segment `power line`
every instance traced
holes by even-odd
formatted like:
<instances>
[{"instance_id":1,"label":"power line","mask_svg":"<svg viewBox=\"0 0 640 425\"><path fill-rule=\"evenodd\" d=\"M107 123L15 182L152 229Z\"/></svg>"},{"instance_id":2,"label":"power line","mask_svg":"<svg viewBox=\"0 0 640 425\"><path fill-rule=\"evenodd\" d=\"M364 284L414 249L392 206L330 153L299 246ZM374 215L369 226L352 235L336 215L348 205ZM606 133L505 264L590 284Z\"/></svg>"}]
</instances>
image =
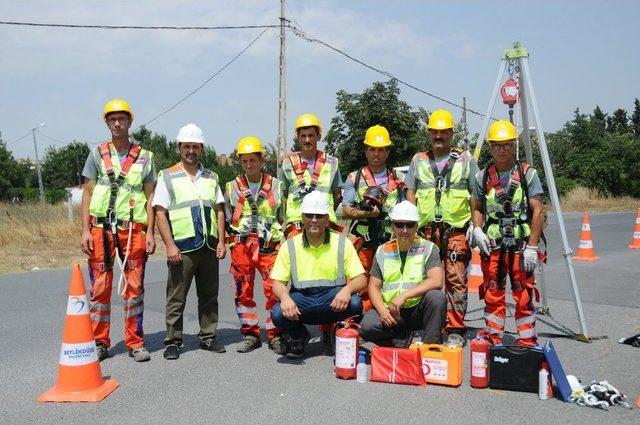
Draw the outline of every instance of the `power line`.
<instances>
[{"instance_id":1,"label":"power line","mask_svg":"<svg viewBox=\"0 0 640 425\"><path fill-rule=\"evenodd\" d=\"M111 30L124 29L147 30L224 30L247 29L258 29L279 28L281 25L252 25L230 26L151 26L129 25L93 25L71 24L43 23L6 21L0 21L0 25L23 26L59 28L84 29L94 29Z\"/></svg>"},{"instance_id":2,"label":"power line","mask_svg":"<svg viewBox=\"0 0 640 425\"><path fill-rule=\"evenodd\" d=\"M69 143L53 137L46 134L39 130L37 130L39 134L50 140L60 143L64 144L65 145Z\"/></svg>"},{"instance_id":3,"label":"power line","mask_svg":"<svg viewBox=\"0 0 640 425\"><path fill-rule=\"evenodd\" d=\"M308 36L299 28L291 25L288 26L294 34L306 41L323 45L328 48L367 68L382 75L395 80L404 85L414 90L450 105L458 108L464 110L463 106L421 89L401 79L386 71L381 70L373 66L368 64L361 60L354 57L322 40ZM485 115L479 112L469 108L466 108L467 111L483 118Z\"/></svg>"},{"instance_id":4,"label":"power line","mask_svg":"<svg viewBox=\"0 0 640 425\"><path fill-rule=\"evenodd\" d=\"M193 95L201 89L229 66L244 53L264 34L270 29L270 27L266 28L256 37L243 49L235 56L222 67L201 84L201 85L182 98L180 100L170 107L150 120L141 125L146 126L157 119L169 112L175 108L187 99Z\"/></svg>"},{"instance_id":5,"label":"power line","mask_svg":"<svg viewBox=\"0 0 640 425\"><path fill-rule=\"evenodd\" d=\"M22 140L27 137L27 136L31 134L32 130L30 130L22 136L12 141L7 143L6 145L7 147Z\"/></svg>"}]
</instances>

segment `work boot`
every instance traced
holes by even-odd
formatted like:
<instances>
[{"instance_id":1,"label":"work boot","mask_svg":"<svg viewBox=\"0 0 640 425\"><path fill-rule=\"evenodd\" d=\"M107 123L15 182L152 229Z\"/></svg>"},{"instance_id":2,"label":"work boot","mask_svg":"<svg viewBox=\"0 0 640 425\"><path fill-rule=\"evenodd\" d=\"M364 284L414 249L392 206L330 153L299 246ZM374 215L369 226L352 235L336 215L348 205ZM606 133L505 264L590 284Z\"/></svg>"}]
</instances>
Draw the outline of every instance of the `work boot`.
<instances>
[{"instance_id":1,"label":"work boot","mask_svg":"<svg viewBox=\"0 0 640 425\"><path fill-rule=\"evenodd\" d=\"M449 347L450 348L460 348L464 347L465 343L465 340L462 335L453 332L448 334L444 343L444 345Z\"/></svg>"},{"instance_id":2,"label":"work boot","mask_svg":"<svg viewBox=\"0 0 640 425\"><path fill-rule=\"evenodd\" d=\"M180 354L180 350L178 346L174 344L170 344L168 345L167 345L163 354L164 358L167 360L176 360L179 358Z\"/></svg>"},{"instance_id":3,"label":"work boot","mask_svg":"<svg viewBox=\"0 0 640 425\"><path fill-rule=\"evenodd\" d=\"M129 350L129 356L133 358L135 362L145 362L150 360L150 354L147 349L143 346L142 346Z\"/></svg>"},{"instance_id":4,"label":"work boot","mask_svg":"<svg viewBox=\"0 0 640 425\"><path fill-rule=\"evenodd\" d=\"M240 343L237 348L237 353L247 353L256 349L260 347L262 343L259 337L252 335L245 335L243 339Z\"/></svg>"},{"instance_id":5,"label":"work boot","mask_svg":"<svg viewBox=\"0 0 640 425\"><path fill-rule=\"evenodd\" d=\"M331 356L335 355L335 328L331 329L333 330L327 331L323 331L321 337L321 341L323 348L323 353L327 356Z\"/></svg>"},{"instance_id":6,"label":"work boot","mask_svg":"<svg viewBox=\"0 0 640 425\"><path fill-rule=\"evenodd\" d=\"M277 336L269 340L268 345L269 349L270 349L276 354L280 355L284 355L288 352L289 348L288 344L284 337L280 336Z\"/></svg>"},{"instance_id":7,"label":"work boot","mask_svg":"<svg viewBox=\"0 0 640 425\"><path fill-rule=\"evenodd\" d=\"M106 345L104 344L97 344L97 351L98 359L100 362L110 357L108 349Z\"/></svg>"},{"instance_id":8,"label":"work boot","mask_svg":"<svg viewBox=\"0 0 640 425\"><path fill-rule=\"evenodd\" d=\"M289 338L289 349L287 353L286 352L286 357L293 359L299 359L304 357L304 349L309 340L311 335L305 326L305 335L300 338Z\"/></svg>"},{"instance_id":9,"label":"work boot","mask_svg":"<svg viewBox=\"0 0 640 425\"><path fill-rule=\"evenodd\" d=\"M221 344L217 342L215 337L214 337L201 342L200 343L200 348L204 350L211 351L218 353L224 353L226 352L226 348Z\"/></svg>"}]
</instances>

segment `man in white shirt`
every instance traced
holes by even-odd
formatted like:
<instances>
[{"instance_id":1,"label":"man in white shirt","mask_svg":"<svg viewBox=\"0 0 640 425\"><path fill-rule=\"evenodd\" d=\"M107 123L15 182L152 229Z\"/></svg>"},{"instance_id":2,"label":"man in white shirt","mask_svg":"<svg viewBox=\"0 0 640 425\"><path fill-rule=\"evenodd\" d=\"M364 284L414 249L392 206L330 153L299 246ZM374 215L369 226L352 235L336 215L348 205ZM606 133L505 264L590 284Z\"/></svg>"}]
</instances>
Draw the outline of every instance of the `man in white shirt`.
<instances>
[{"instance_id":1,"label":"man in white shirt","mask_svg":"<svg viewBox=\"0 0 640 425\"><path fill-rule=\"evenodd\" d=\"M203 131L193 123L180 128L177 138L181 162L160 172L153 204L158 228L167 249L168 272L166 298L166 317L167 335L164 341L166 348L163 356L168 360L178 359L182 342L183 314L189 288L194 276L198 298L198 316L201 329L198 335L202 349L219 353L225 352L226 348L215 339L218 320L218 291L219 285L218 262L225 257L224 230L224 198L216 174L203 166L199 161L204 149Z\"/></svg>"}]
</instances>

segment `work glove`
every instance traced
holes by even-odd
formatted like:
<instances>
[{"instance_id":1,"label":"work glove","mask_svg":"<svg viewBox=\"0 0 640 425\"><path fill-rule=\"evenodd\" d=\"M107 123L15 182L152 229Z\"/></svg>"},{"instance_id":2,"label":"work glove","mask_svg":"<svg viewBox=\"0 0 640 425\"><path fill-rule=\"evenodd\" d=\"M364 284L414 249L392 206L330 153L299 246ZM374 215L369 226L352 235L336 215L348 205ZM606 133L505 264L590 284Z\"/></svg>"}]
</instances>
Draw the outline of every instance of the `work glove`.
<instances>
[{"instance_id":1,"label":"work glove","mask_svg":"<svg viewBox=\"0 0 640 425\"><path fill-rule=\"evenodd\" d=\"M479 249L486 255L490 255L491 250L490 245L490 241L488 237L480 227L475 227L472 232L475 242Z\"/></svg>"},{"instance_id":2,"label":"work glove","mask_svg":"<svg viewBox=\"0 0 640 425\"><path fill-rule=\"evenodd\" d=\"M471 224L470 224L467 229L466 233L465 238L469 245L471 245L473 237L473 232L474 226Z\"/></svg>"},{"instance_id":3,"label":"work glove","mask_svg":"<svg viewBox=\"0 0 640 425\"><path fill-rule=\"evenodd\" d=\"M538 246L531 246L527 245L524 251L524 268L526 272L533 272L537 266L538 260Z\"/></svg>"}]
</instances>

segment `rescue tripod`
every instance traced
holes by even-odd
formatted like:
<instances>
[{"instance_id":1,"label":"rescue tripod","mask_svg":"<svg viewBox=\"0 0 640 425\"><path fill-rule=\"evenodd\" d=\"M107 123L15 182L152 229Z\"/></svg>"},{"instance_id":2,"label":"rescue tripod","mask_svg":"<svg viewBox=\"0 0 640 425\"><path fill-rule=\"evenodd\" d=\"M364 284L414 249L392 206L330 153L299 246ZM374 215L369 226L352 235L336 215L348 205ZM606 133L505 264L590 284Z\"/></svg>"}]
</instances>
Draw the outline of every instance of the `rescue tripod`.
<instances>
[{"instance_id":1,"label":"rescue tripod","mask_svg":"<svg viewBox=\"0 0 640 425\"><path fill-rule=\"evenodd\" d=\"M532 149L529 121L529 107L527 103L530 97L531 107L536 126L536 131L538 138L538 144L553 208L558 221L563 247L563 255L572 286L577 317L580 323L581 333L576 333L564 326L560 325L563 332L581 342L591 342L584 315L576 276L574 270L571 256L572 252L569 247L563 218L547 148L545 136L541 122L528 63L529 54L525 48L515 41L512 48L505 50L500 65L497 78L491 96L481 129L480 136L474 154L476 160L479 158L485 137L491 120L495 102L505 73L508 66L510 75L515 68L519 73L519 88L517 88L517 98L520 108L527 164L533 164ZM540 261L536 276L536 280L540 289L542 305L537 312L552 318L547 300L543 263ZM513 116L512 104L510 106L510 116ZM504 89L508 90L509 85L505 84Z\"/></svg>"}]
</instances>

